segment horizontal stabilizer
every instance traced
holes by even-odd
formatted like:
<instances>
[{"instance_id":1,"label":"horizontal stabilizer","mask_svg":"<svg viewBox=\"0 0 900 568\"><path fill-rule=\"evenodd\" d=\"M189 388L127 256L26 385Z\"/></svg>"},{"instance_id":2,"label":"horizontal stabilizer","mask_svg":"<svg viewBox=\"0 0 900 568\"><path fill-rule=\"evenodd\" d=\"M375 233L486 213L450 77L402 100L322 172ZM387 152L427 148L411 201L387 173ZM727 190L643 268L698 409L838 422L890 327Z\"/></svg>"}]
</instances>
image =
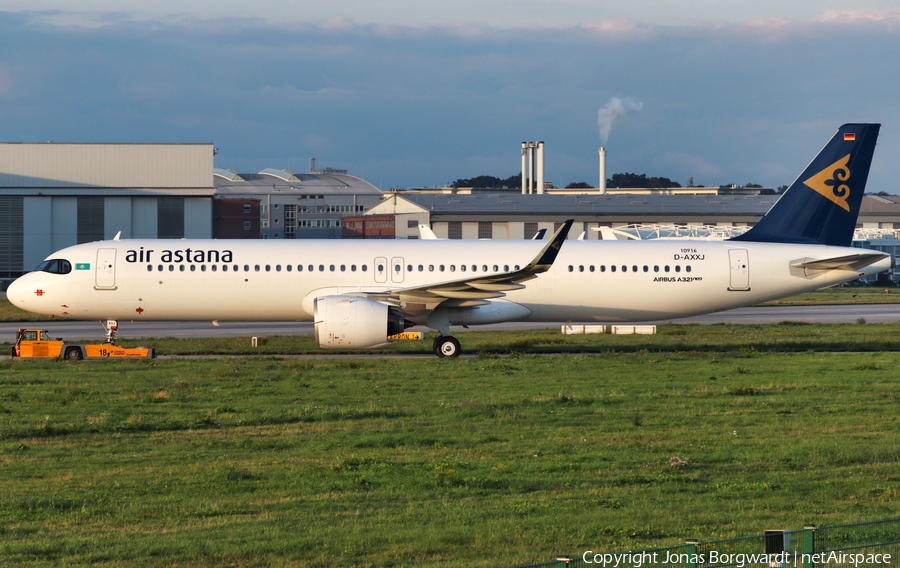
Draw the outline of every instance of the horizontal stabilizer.
<instances>
[{"instance_id":1,"label":"horizontal stabilizer","mask_svg":"<svg viewBox=\"0 0 900 568\"><path fill-rule=\"evenodd\" d=\"M791 267L802 268L808 270L838 270L857 271L865 267L875 263L889 256L888 254L879 252L864 252L862 253L826 259L815 259L805 258L791 263Z\"/></svg>"}]
</instances>

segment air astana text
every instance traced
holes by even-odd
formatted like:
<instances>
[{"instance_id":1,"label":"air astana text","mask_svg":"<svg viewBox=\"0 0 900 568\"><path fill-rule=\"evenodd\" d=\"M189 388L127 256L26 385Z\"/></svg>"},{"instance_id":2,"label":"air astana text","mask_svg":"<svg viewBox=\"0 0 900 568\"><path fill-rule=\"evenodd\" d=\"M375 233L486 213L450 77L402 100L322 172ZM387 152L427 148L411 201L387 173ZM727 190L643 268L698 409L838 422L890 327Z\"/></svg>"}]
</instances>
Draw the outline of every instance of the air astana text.
<instances>
[{"instance_id":1,"label":"air astana text","mask_svg":"<svg viewBox=\"0 0 900 568\"><path fill-rule=\"evenodd\" d=\"M154 258L154 250L141 248L138 250L130 250L126 251L125 260L130 263L139 262L152 262L156 261L170 263L179 263L183 262L194 263L214 263L221 262L226 263L233 262L233 253L229 250L203 250L187 248L182 250L165 250L159 251L159 258Z\"/></svg>"}]
</instances>

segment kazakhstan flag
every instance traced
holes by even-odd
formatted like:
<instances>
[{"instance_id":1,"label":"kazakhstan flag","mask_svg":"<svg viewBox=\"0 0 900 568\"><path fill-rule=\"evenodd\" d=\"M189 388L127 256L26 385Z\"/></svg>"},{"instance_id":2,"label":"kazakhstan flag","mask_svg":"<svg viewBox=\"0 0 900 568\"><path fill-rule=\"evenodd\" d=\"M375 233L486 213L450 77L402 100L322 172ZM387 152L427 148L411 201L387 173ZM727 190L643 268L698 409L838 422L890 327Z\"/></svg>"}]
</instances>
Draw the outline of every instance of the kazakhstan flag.
<instances>
[{"instance_id":1,"label":"kazakhstan flag","mask_svg":"<svg viewBox=\"0 0 900 568\"><path fill-rule=\"evenodd\" d=\"M80 263L76 264L76 270L89 270L90 268L90 263Z\"/></svg>"}]
</instances>

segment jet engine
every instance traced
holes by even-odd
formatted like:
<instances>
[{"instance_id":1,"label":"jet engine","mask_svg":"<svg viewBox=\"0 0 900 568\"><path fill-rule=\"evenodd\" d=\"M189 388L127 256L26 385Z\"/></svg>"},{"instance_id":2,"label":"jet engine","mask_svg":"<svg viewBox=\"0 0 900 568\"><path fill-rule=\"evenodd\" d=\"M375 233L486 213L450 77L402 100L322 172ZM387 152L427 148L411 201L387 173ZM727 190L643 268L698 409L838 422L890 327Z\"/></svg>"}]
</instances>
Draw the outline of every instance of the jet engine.
<instances>
[{"instance_id":1,"label":"jet engine","mask_svg":"<svg viewBox=\"0 0 900 568\"><path fill-rule=\"evenodd\" d=\"M319 348L340 349L364 349L389 344L388 337L399 333L412 324L405 320L398 309L376 301L358 297L332 295L316 298L314 304L314 316L316 343Z\"/></svg>"}]
</instances>

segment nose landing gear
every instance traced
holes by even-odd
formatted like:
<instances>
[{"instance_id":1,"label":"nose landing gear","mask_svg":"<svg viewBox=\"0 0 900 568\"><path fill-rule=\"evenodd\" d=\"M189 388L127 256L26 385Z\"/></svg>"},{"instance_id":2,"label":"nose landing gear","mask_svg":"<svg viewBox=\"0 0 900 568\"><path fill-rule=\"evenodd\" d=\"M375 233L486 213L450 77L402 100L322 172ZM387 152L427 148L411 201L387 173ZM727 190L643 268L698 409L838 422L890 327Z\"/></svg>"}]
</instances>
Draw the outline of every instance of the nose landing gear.
<instances>
[{"instance_id":1,"label":"nose landing gear","mask_svg":"<svg viewBox=\"0 0 900 568\"><path fill-rule=\"evenodd\" d=\"M116 344L115 343L118 327L117 320L107 320L106 324L100 323L106 331L106 343L112 345Z\"/></svg>"}]
</instances>

